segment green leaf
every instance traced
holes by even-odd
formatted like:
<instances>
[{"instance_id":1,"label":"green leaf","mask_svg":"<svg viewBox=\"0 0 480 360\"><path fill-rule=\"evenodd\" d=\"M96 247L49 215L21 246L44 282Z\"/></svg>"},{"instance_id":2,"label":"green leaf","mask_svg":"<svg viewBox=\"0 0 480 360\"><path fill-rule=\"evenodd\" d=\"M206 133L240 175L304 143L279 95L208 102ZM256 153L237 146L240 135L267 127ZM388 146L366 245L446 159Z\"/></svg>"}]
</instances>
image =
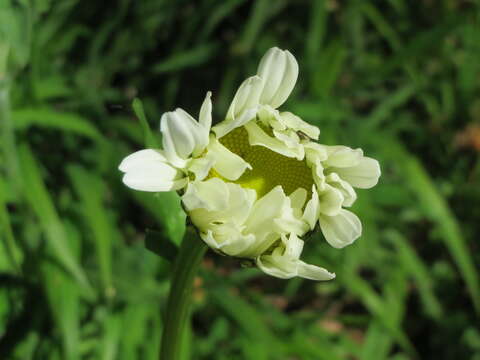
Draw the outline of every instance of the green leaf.
<instances>
[{"instance_id":1,"label":"green leaf","mask_svg":"<svg viewBox=\"0 0 480 360\"><path fill-rule=\"evenodd\" d=\"M144 110L143 104L141 100L137 98L133 99L132 107L135 114L139 120L141 125L144 137L144 143L147 148L157 148L159 147L158 143L151 130L146 117Z\"/></svg>"},{"instance_id":2,"label":"green leaf","mask_svg":"<svg viewBox=\"0 0 480 360\"><path fill-rule=\"evenodd\" d=\"M96 175L79 166L74 165L67 168L73 186L80 200L80 209L87 225L92 233L95 253L100 269L100 275L102 282L104 291L103 292L107 297L113 295L112 272L112 243L118 239L115 228L115 224L112 223L107 213L107 210L103 203L103 197L107 187L103 180Z\"/></svg>"},{"instance_id":3,"label":"green leaf","mask_svg":"<svg viewBox=\"0 0 480 360\"><path fill-rule=\"evenodd\" d=\"M204 63L213 57L219 48L218 43L212 43L206 43L190 49L178 52L169 57L163 61L157 64L153 67L152 71L157 74L180 71L186 68L190 68Z\"/></svg>"},{"instance_id":4,"label":"green leaf","mask_svg":"<svg viewBox=\"0 0 480 360\"><path fill-rule=\"evenodd\" d=\"M417 158L405 150L401 143L393 139L388 139L388 151L384 153L388 155L390 160L395 162L401 167L403 176L406 184L419 200L419 204L424 212L436 225L440 230L440 235L450 253L467 285L473 304L478 314L480 311L480 281L479 276L465 238L464 238L457 220L447 203L438 191L428 173ZM386 146L383 143L386 137L378 136L371 141L377 141L379 146Z\"/></svg>"},{"instance_id":5,"label":"green leaf","mask_svg":"<svg viewBox=\"0 0 480 360\"><path fill-rule=\"evenodd\" d=\"M87 291L87 294L92 295L92 289L84 271L74 254L68 239L66 231L59 217L52 199L43 181L38 164L27 143L19 146L19 155L23 176L24 194L27 201L38 219L47 239L49 247L50 247L56 260L65 267L65 268L80 286Z\"/></svg>"},{"instance_id":6,"label":"green leaf","mask_svg":"<svg viewBox=\"0 0 480 360\"><path fill-rule=\"evenodd\" d=\"M92 125L90 121L74 113L60 112L54 111L48 108L30 108L26 107L12 112L13 126L18 130L25 130L33 126L36 126L55 129L85 136L99 141L102 137L96 128Z\"/></svg>"}]
</instances>

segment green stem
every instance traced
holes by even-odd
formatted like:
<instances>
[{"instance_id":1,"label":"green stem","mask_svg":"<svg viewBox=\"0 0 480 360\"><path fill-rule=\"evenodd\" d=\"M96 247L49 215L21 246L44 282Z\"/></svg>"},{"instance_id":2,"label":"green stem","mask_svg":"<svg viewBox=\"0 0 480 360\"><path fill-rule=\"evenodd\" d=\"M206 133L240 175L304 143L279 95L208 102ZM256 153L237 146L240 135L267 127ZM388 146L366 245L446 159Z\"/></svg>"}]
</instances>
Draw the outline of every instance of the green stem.
<instances>
[{"instance_id":1,"label":"green stem","mask_svg":"<svg viewBox=\"0 0 480 360\"><path fill-rule=\"evenodd\" d=\"M196 274L207 247L205 243L199 238L195 230L192 226L188 226L174 264L171 286L168 300L164 323L160 354L160 360L178 360L180 355L181 347L186 323L189 317L189 310L191 302L191 296L193 284L193 280Z\"/></svg>"}]
</instances>

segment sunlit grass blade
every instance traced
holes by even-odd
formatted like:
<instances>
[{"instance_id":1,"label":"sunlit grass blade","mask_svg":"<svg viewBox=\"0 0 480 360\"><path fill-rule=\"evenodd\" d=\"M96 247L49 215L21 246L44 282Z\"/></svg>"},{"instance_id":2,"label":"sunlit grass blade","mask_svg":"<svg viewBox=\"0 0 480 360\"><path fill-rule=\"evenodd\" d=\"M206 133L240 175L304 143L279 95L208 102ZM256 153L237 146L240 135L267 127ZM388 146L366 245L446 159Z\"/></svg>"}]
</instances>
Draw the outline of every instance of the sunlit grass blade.
<instances>
[{"instance_id":1,"label":"sunlit grass blade","mask_svg":"<svg viewBox=\"0 0 480 360\"><path fill-rule=\"evenodd\" d=\"M66 232L55 208L54 203L43 181L38 164L27 143L19 146L19 154L23 176L24 194L30 206L38 219L57 261L64 266L73 277L79 285L91 295L92 289L84 271L74 255L69 243Z\"/></svg>"},{"instance_id":2,"label":"sunlit grass blade","mask_svg":"<svg viewBox=\"0 0 480 360\"><path fill-rule=\"evenodd\" d=\"M136 97L133 101L132 106L134 112L140 122L144 137L144 143L147 148L159 148L158 142L152 133L147 119L145 113L142 101Z\"/></svg>"},{"instance_id":3,"label":"sunlit grass blade","mask_svg":"<svg viewBox=\"0 0 480 360\"><path fill-rule=\"evenodd\" d=\"M462 234L459 224L444 198L440 195L429 175L417 158L407 152L400 143L391 139L388 144L390 159L396 161L401 168L406 184L416 196L423 211L436 225L441 230L440 235L450 253L467 285L474 306L477 312L480 312L480 280L466 241Z\"/></svg>"},{"instance_id":4,"label":"sunlit grass blade","mask_svg":"<svg viewBox=\"0 0 480 360\"><path fill-rule=\"evenodd\" d=\"M185 68L193 67L204 63L214 56L217 51L218 47L218 43L205 43L197 47L176 53L170 57L155 65L152 70L155 73L160 73L173 72L181 70Z\"/></svg>"},{"instance_id":5,"label":"sunlit grass blade","mask_svg":"<svg viewBox=\"0 0 480 360\"><path fill-rule=\"evenodd\" d=\"M33 126L57 129L75 134L81 135L98 140L102 138L102 137L96 128L86 119L74 113L70 113L53 111L48 108L23 108L20 110L16 110L12 112L13 125L18 130L24 130Z\"/></svg>"},{"instance_id":6,"label":"sunlit grass blade","mask_svg":"<svg viewBox=\"0 0 480 360\"><path fill-rule=\"evenodd\" d=\"M114 290L112 282L112 244L118 237L116 233L115 227L107 213L107 209L104 205L104 195L107 187L103 180L92 174L80 166L70 166L68 170L72 184L80 200L80 204L81 213L84 218L87 225L93 235L92 239L100 271L100 276L102 281L103 293L106 297L110 297L114 295Z\"/></svg>"},{"instance_id":7,"label":"sunlit grass blade","mask_svg":"<svg viewBox=\"0 0 480 360\"><path fill-rule=\"evenodd\" d=\"M418 290L424 306L425 312L435 319L439 319L443 315L443 311L441 303L439 299L433 290L434 283L427 266L401 234L395 231L390 231L384 235L391 240L391 242L397 250L399 260L403 263L403 267L413 280Z\"/></svg>"},{"instance_id":8,"label":"sunlit grass blade","mask_svg":"<svg viewBox=\"0 0 480 360\"><path fill-rule=\"evenodd\" d=\"M12 229L9 215L6 208L6 193L5 184L4 180L0 176L0 229L2 229L0 236L3 240L3 252L9 264L10 270L19 274L21 270L20 266L22 259L22 252L16 240Z\"/></svg>"},{"instance_id":9,"label":"sunlit grass blade","mask_svg":"<svg viewBox=\"0 0 480 360\"><path fill-rule=\"evenodd\" d=\"M257 344L257 359L270 359L273 355L282 353L283 347L281 343L276 339L264 323L261 317L253 307L237 296L232 296L226 288L221 288L209 290L209 295L214 303L215 303L229 316L236 322L239 327L251 341Z\"/></svg>"}]
</instances>

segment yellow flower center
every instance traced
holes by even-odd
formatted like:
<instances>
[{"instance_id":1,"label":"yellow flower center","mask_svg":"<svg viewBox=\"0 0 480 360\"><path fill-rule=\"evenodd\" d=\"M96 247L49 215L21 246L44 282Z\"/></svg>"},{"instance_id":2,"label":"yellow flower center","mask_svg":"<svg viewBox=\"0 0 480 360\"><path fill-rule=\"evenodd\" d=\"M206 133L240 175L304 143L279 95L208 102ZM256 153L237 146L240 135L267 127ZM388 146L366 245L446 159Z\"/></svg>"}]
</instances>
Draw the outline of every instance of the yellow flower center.
<instances>
[{"instance_id":1,"label":"yellow flower center","mask_svg":"<svg viewBox=\"0 0 480 360\"><path fill-rule=\"evenodd\" d=\"M251 170L247 169L243 175L235 182L243 187L253 189L256 191L259 198L267 193L278 185L281 185L287 196L300 187L305 189L309 195L313 184L312 170L307 165L305 160L300 161L296 159L287 157L262 146L253 146L249 144L248 138L248 134L243 126L234 130L220 139L220 142L231 151L241 157L252 166Z\"/></svg>"}]
</instances>

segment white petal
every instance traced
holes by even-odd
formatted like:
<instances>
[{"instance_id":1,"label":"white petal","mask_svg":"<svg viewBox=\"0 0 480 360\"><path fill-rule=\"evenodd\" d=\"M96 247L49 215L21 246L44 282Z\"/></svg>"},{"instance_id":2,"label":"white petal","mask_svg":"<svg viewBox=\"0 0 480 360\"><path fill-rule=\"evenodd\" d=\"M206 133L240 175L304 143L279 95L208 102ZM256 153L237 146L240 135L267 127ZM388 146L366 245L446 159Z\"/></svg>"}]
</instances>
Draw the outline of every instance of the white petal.
<instances>
[{"instance_id":1,"label":"white petal","mask_svg":"<svg viewBox=\"0 0 480 360\"><path fill-rule=\"evenodd\" d=\"M292 54L287 51L283 51L278 48L270 48L259 63L258 74L264 81L264 86L260 98L261 104L267 104L275 108L276 108L283 104L290 94L294 87L298 76L298 64Z\"/></svg>"},{"instance_id":2,"label":"white petal","mask_svg":"<svg viewBox=\"0 0 480 360\"><path fill-rule=\"evenodd\" d=\"M355 166L359 163L363 156L363 151L360 149L352 149L348 147L339 145L340 146L324 146L327 151L328 157L324 162L324 167L337 167L342 168Z\"/></svg>"},{"instance_id":3,"label":"white petal","mask_svg":"<svg viewBox=\"0 0 480 360\"><path fill-rule=\"evenodd\" d=\"M248 78L241 84L234 97L227 113L227 118L228 120L237 118L239 116L246 110L250 108L257 107L259 103L260 92L262 91L263 82L261 78L257 76L252 77Z\"/></svg>"},{"instance_id":4,"label":"white petal","mask_svg":"<svg viewBox=\"0 0 480 360\"><path fill-rule=\"evenodd\" d=\"M253 122L250 122L244 126L247 131L250 145L256 145L263 146L273 151L288 157L296 158L300 160L303 158L303 149L300 145L298 148L290 148L283 142L275 138L268 136L258 125Z\"/></svg>"},{"instance_id":5,"label":"white petal","mask_svg":"<svg viewBox=\"0 0 480 360\"><path fill-rule=\"evenodd\" d=\"M306 221L309 226L310 230L313 230L319 218L320 210L320 206L318 194L316 190L316 186L312 184L312 196L310 200L308 201L303 214L303 220Z\"/></svg>"},{"instance_id":6,"label":"white petal","mask_svg":"<svg viewBox=\"0 0 480 360\"><path fill-rule=\"evenodd\" d=\"M357 165L352 167L344 168L337 168L331 169L334 171L344 180L350 183L352 186L364 189L370 188L376 185L378 182L379 177L381 173L380 166L377 160L367 157L363 157Z\"/></svg>"},{"instance_id":7,"label":"white petal","mask_svg":"<svg viewBox=\"0 0 480 360\"><path fill-rule=\"evenodd\" d=\"M289 279L295 277L297 273L296 263L291 261L285 260L278 256L266 255L262 255L257 258L256 263L259 268L264 272L269 275L279 278L284 279Z\"/></svg>"},{"instance_id":8,"label":"white petal","mask_svg":"<svg viewBox=\"0 0 480 360\"><path fill-rule=\"evenodd\" d=\"M307 264L299 259L303 248L303 241L299 239L295 235L291 235L287 241L284 235L282 238L282 244L275 248L270 255L261 255L256 259L257 265L261 270L268 274L279 278L288 279L298 276L314 280L329 280L335 277L335 275L322 268L313 265Z\"/></svg>"},{"instance_id":9,"label":"white petal","mask_svg":"<svg viewBox=\"0 0 480 360\"><path fill-rule=\"evenodd\" d=\"M196 141L195 148L193 152L193 156L197 156L201 154L209 142L209 135L212 122L212 111L211 92L207 92L206 96L202 104L199 115L198 130L198 136L196 137Z\"/></svg>"},{"instance_id":10,"label":"white petal","mask_svg":"<svg viewBox=\"0 0 480 360\"><path fill-rule=\"evenodd\" d=\"M285 209L284 205L287 198L282 189L281 186L277 186L268 193L258 200L255 203L245 224L246 226L245 233L254 233L257 239L255 248L251 249L250 257L254 257L257 256L265 251L274 241L280 237L277 231L279 226L274 221L281 218Z\"/></svg>"},{"instance_id":11,"label":"white petal","mask_svg":"<svg viewBox=\"0 0 480 360\"><path fill-rule=\"evenodd\" d=\"M199 124L205 129L207 129L207 133L209 132L211 127L212 121L212 108L211 95L212 95L210 91L208 91L205 98L203 103L202 104L199 115Z\"/></svg>"},{"instance_id":12,"label":"white petal","mask_svg":"<svg viewBox=\"0 0 480 360\"><path fill-rule=\"evenodd\" d=\"M185 193L182 197L182 201L188 211L201 208L210 211L220 211L228 207L228 191L227 184L219 178L213 178L206 181L196 182L189 184Z\"/></svg>"},{"instance_id":13,"label":"white petal","mask_svg":"<svg viewBox=\"0 0 480 360\"><path fill-rule=\"evenodd\" d=\"M167 173L171 171L168 165L164 164L159 164L149 169L134 169L128 172L124 175L122 180L124 184L133 189L141 191L158 192L176 190L184 187L187 182L186 178L175 180L170 179Z\"/></svg>"},{"instance_id":14,"label":"white petal","mask_svg":"<svg viewBox=\"0 0 480 360\"><path fill-rule=\"evenodd\" d=\"M320 211L321 213L329 216L333 216L337 215L340 211L342 207L344 201L344 197L341 191L331 186L330 184L326 183L324 190L320 192L319 196L320 200Z\"/></svg>"},{"instance_id":15,"label":"white petal","mask_svg":"<svg viewBox=\"0 0 480 360\"><path fill-rule=\"evenodd\" d=\"M214 169L222 176L227 179L232 180L236 180L244 173L247 168L251 170L251 166L247 162L224 146L216 139L212 135L209 147L208 153L214 160Z\"/></svg>"},{"instance_id":16,"label":"white petal","mask_svg":"<svg viewBox=\"0 0 480 360\"><path fill-rule=\"evenodd\" d=\"M193 117L181 109L177 109L173 112L166 113L166 118L164 122L173 139L176 152L181 158L186 159L190 156L194 149L196 144L197 133L199 129L198 124Z\"/></svg>"},{"instance_id":17,"label":"white petal","mask_svg":"<svg viewBox=\"0 0 480 360\"><path fill-rule=\"evenodd\" d=\"M215 160L210 156L202 156L204 157L195 158L190 160L187 166L187 170L191 172L195 175L195 181L200 181L205 179L209 173L215 162Z\"/></svg>"},{"instance_id":18,"label":"white petal","mask_svg":"<svg viewBox=\"0 0 480 360\"><path fill-rule=\"evenodd\" d=\"M254 235L250 234L244 235L234 227L229 224L225 224L217 227L215 232L209 229L207 233L201 233L201 238L212 248L230 256L239 256L254 243L255 239Z\"/></svg>"},{"instance_id":19,"label":"white petal","mask_svg":"<svg viewBox=\"0 0 480 360\"><path fill-rule=\"evenodd\" d=\"M283 256L298 260L302 252L304 245L304 241L299 238L293 232L288 238L284 235L282 235L281 239L285 246L285 251Z\"/></svg>"},{"instance_id":20,"label":"white petal","mask_svg":"<svg viewBox=\"0 0 480 360\"><path fill-rule=\"evenodd\" d=\"M302 208L305 203L307 196L307 192L304 188L299 188L289 195L289 197L291 201L291 206L294 208Z\"/></svg>"},{"instance_id":21,"label":"white petal","mask_svg":"<svg viewBox=\"0 0 480 360\"><path fill-rule=\"evenodd\" d=\"M337 189L343 194L344 200L342 206L349 207L354 203L357 197L356 193L352 186L348 182L343 180L335 173L330 173L326 178L326 182Z\"/></svg>"},{"instance_id":22,"label":"white petal","mask_svg":"<svg viewBox=\"0 0 480 360\"><path fill-rule=\"evenodd\" d=\"M122 180L127 186L136 190L154 192L176 190L186 185L187 179L181 177L184 174L167 163L165 158L159 150L146 149L134 153L126 157L120 164L119 169L125 173Z\"/></svg>"},{"instance_id":23,"label":"white petal","mask_svg":"<svg viewBox=\"0 0 480 360\"><path fill-rule=\"evenodd\" d=\"M219 139L229 133L233 130L245 124L251 120L254 119L257 112L257 107L247 109L240 114L240 116L233 119L227 119L219 123L212 128L212 130L215 134L218 139Z\"/></svg>"},{"instance_id":24,"label":"white petal","mask_svg":"<svg viewBox=\"0 0 480 360\"><path fill-rule=\"evenodd\" d=\"M304 121L299 117L295 115L290 112L281 112L280 116L284 124L288 127L296 131L300 131L309 137L313 139L318 140L320 134L320 130L319 128L308 123Z\"/></svg>"},{"instance_id":25,"label":"white petal","mask_svg":"<svg viewBox=\"0 0 480 360\"><path fill-rule=\"evenodd\" d=\"M326 152L325 146L319 144L314 142L309 142L305 144L304 145L307 163L312 164L316 164L319 162L326 160L328 157L327 150Z\"/></svg>"},{"instance_id":26,"label":"white petal","mask_svg":"<svg viewBox=\"0 0 480 360\"><path fill-rule=\"evenodd\" d=\"M162 133L163 149L168 160L175 166L182 169L186 164L186 160L193 150L195 145L194 137L188 123L181 120L176 112L167 112L162 115L160 123L160 129ZM185 153L189 153L186 156Z\"/></svg>"},{"instance_id":27,"label":"white petal","mask_svg":"<svg viewBox=\"0 0 480 360\"><path fill-rule=\"evenodd\" d=\"M323 281L327 281L335 278L335 273L330 272L324 268L309 264L299 260L298 267L298 276L301 277L312 280Z\"/></svg>"},{"instance_id":28,"label":"white petal","mask_svg":"<svg viewBox=\"0 0 480 360\"><path fill-rule=\"evenodd\" d=\"M212 224L217 223L234 223L240 226L243 224L249 215L256 198L256 194L255 190L243 188L239 185L231 183L225 183L226 187L222 185L218 186L218 189L221 190L221 198L225 200L226 207L222 208L220 207L218 211L209 211L203 207L204 205L200 203L199 205L193 204L188 205L194 207L201 206L188 212L192 221L201 231L205 232L210 228L213 232ZM221 180L217 178L212 178L203 182L212 182L215 184ZM208 199L201 199L201 201L206 202L210 200ZM193 198L192 203L196 200Z\"/></svg>"},{"instance_id":29,"label":"white petal","mask_svg":"<svg viewBox=\"0 0 480 360\"><path fill-rule=\"evenodd\" d=\"M320 227L325 238L330 245L336 248L342 248L352 243L361 235L362 229L361 223L357 216L350 211L342 209L338 215L332 216L320 215Z\"/></svg>"},{"instance_id":30,"label":"white petal","mask_svg":"<svg viewBox=\"0 0 480 360\"><path fill-rule=\"evenodd\" d=\"M154 149L144 149L133 153L124 158L119 166L119 171L126 172L133 168L141 166L147 166L153 162L157 162L166 163L167 161L165 157L160 150Z\"/></svg>"}]
</instances>

